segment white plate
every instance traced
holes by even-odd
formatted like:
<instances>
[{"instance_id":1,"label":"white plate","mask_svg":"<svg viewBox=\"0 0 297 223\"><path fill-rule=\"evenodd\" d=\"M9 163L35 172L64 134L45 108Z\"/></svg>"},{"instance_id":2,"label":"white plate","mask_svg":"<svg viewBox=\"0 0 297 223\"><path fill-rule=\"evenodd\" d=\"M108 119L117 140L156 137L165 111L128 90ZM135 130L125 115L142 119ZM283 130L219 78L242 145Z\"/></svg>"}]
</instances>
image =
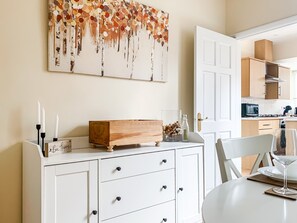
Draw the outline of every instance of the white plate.
<instances>
[{"instance_id":1,"label":"white plate","mask_svg":"<svg viewBox=\"0 0 297 223\"><path fill-rule=\"evenodd\" d=\"M259 168L258 171L260 173L271 178L279 181L283 181L283 174L275 167L261 167L263 168ZM295 178L288 177L288 182L293 183L297 183L297 179Z\"/></svg>"}]
</instances>

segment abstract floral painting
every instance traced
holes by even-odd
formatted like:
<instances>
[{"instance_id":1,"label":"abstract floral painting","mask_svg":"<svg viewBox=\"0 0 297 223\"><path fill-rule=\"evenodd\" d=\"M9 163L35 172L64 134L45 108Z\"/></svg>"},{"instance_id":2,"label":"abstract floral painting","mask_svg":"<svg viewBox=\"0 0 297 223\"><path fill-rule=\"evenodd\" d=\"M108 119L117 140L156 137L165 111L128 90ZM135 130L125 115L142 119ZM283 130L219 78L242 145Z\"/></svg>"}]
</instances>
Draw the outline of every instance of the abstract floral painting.
<instances>
[{"instance_id":1,"label":"abstract floral painting","mask_svg":"<svg viewBox=\"0 0 297 223\"><path fill-rule=\"evenodd\" d=\"M169 31L168 27L169 23L169 14L161 10L132 1L116 0L49 0L49 26L48 49L48 66L50 71L55 71L88 74L102 76L163 82L167 81L168 38Z\"/></svg>"}]
</instances>

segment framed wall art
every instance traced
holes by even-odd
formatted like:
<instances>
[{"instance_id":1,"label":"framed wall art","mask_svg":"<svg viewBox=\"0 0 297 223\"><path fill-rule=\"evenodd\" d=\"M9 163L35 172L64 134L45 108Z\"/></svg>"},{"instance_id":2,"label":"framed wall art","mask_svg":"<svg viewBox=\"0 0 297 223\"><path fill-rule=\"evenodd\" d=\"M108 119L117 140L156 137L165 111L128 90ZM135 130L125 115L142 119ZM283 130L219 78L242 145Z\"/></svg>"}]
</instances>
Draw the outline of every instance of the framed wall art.
<instances>
[{"instance_id":1,"label":"framed wall art","mask_svg":"<svg viewBox=\"0 0 297 223\"><path fill-rule=\"evenodd\" d=\"M78 73L102 76L152 81L165 82L167 79L169 19L169 14L161 10L132 1L116 0L49 0L48 66L49 71Z\"/></svg>"}]
</instances>

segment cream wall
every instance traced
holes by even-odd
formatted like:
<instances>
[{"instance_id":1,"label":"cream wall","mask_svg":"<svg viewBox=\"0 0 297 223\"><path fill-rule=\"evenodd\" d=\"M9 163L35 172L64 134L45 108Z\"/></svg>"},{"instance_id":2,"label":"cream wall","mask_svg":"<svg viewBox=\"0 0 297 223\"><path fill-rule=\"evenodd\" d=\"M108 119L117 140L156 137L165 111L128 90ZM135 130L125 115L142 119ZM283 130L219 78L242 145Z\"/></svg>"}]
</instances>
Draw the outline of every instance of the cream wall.
<instances>
[{"instance_id":1,"label":"cream wall","mask_svg":"<svg viewBox=\"0 0 297 223\"><path fill-rule=\"evenodd\" d=\"M288 59L297 57L297 40L295 35L292 39L286 39L285 41L281 42L274 42L273 45L273 60L275 61ZM242 58L247 57L254 57L254 44L255 44L254 40L242 40L240 41L241 49L241 56Z\"/></svg>"},{"instance_id":2,"label":"cream wall","mask_svg":"<svg viewBox=\"0 0 297 223\"><path fill-rule=\"evenodd\" d=\"M46 109L46 116L47 136L52 137L56 112L60 117L60 136L79 136L88 134L88 121L98 119L158 118L162 109L175 109L180 108L191 117L193 117L193 60L194 26L199 25L220 32L225 33L225 0L186 0L182 1L172 0L155 1L151 0L143 0L142 2L164 10L170 13L169 79L167 83L156 83L96 77L92 76L47 72L47 0L31 0L25 1L18 0L14 1L2 1L0 19L1 34L0 51L0 142L0 222L11 223L21 223L21 170L22 160L21 143L24 139L35 138L36 133L34 129L37 113L36 104L38 99Z\"/></svg>"},{"instance_id":3,"label":"cream wall","mask_svg":"<svg viewBox=\"0 0 297 223\"><path fill-rule=\"evenodd\" d=\"M274 44L273 46L274 54L274 60L280 60L297 57L297 40L295 35L294 38L290 39L289 39L286 41L278 44Z\"/></svg>"},{"instance_id":4,"label":"cream wall","mask_svg":"<svg viewBox=\"0 0 297 223\"><path fill-rule=\"evenodd\" d=\"M295 15L297 15L297 0L235 0L226 0L226 32L231 35L254 27L275 21Z\"/></svg>"}]
</instances>

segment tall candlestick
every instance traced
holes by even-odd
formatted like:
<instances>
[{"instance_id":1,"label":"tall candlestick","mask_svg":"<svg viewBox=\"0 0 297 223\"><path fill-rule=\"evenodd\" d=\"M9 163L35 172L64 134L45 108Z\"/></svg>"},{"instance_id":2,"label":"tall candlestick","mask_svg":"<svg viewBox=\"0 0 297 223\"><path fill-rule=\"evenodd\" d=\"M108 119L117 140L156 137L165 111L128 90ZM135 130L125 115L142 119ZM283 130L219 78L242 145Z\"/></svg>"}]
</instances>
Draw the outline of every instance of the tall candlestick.
<instances>
[{"instance_id":1,"label":"tall candlestick","mask_svg":"<svg viewBox=\"0 0 297 223\"><path fill-rule=\"evenodd\" d=\"M41 132L40 136L41 134L41 149L44 157L45 155L45 139L46 133L45 132Z\"/></svg>"},{"instance_id":2,"label":"tall candlestick","mask_svg":"<svg viewBox=\"0 0 297 223\"><path fill-rule=\"evenodd\" d=\"M45 110L43 107L42 112L42 131L41 132L45 133Z\"/></svg>"},{"instance_id":3,"label":"tall candlestick","mask_svg":"<svg viewBox=\"0 0 297 223\"><path fill-rule=\"evenodd\" d=\"M40 102L38 101L37 105L38 103L38 117L37 124L39 124L40 126L41 122L40 111Z\"/></svg>"},{"instance_id":4,"label":"tall candlestick","mask_svg":"<svg viewBox=\"0 0 297 223\"><path fill-rule=\"evenodd\" d=\"M36 124L37 134L37 143L39 146L40 142L40 134L41 124Z\"/></svg>"},{"instance_id":5,"label":"tall candlestick","mask_svg":"<svg viewBox=\"0 0 297 223\"><path fill-rule=\"evenodd\" d=\"M55 131L54 138L58 138L58 131L59 121L59 117L57 114L56 118L56 122Z\"/></svg>"}]
</instances>

